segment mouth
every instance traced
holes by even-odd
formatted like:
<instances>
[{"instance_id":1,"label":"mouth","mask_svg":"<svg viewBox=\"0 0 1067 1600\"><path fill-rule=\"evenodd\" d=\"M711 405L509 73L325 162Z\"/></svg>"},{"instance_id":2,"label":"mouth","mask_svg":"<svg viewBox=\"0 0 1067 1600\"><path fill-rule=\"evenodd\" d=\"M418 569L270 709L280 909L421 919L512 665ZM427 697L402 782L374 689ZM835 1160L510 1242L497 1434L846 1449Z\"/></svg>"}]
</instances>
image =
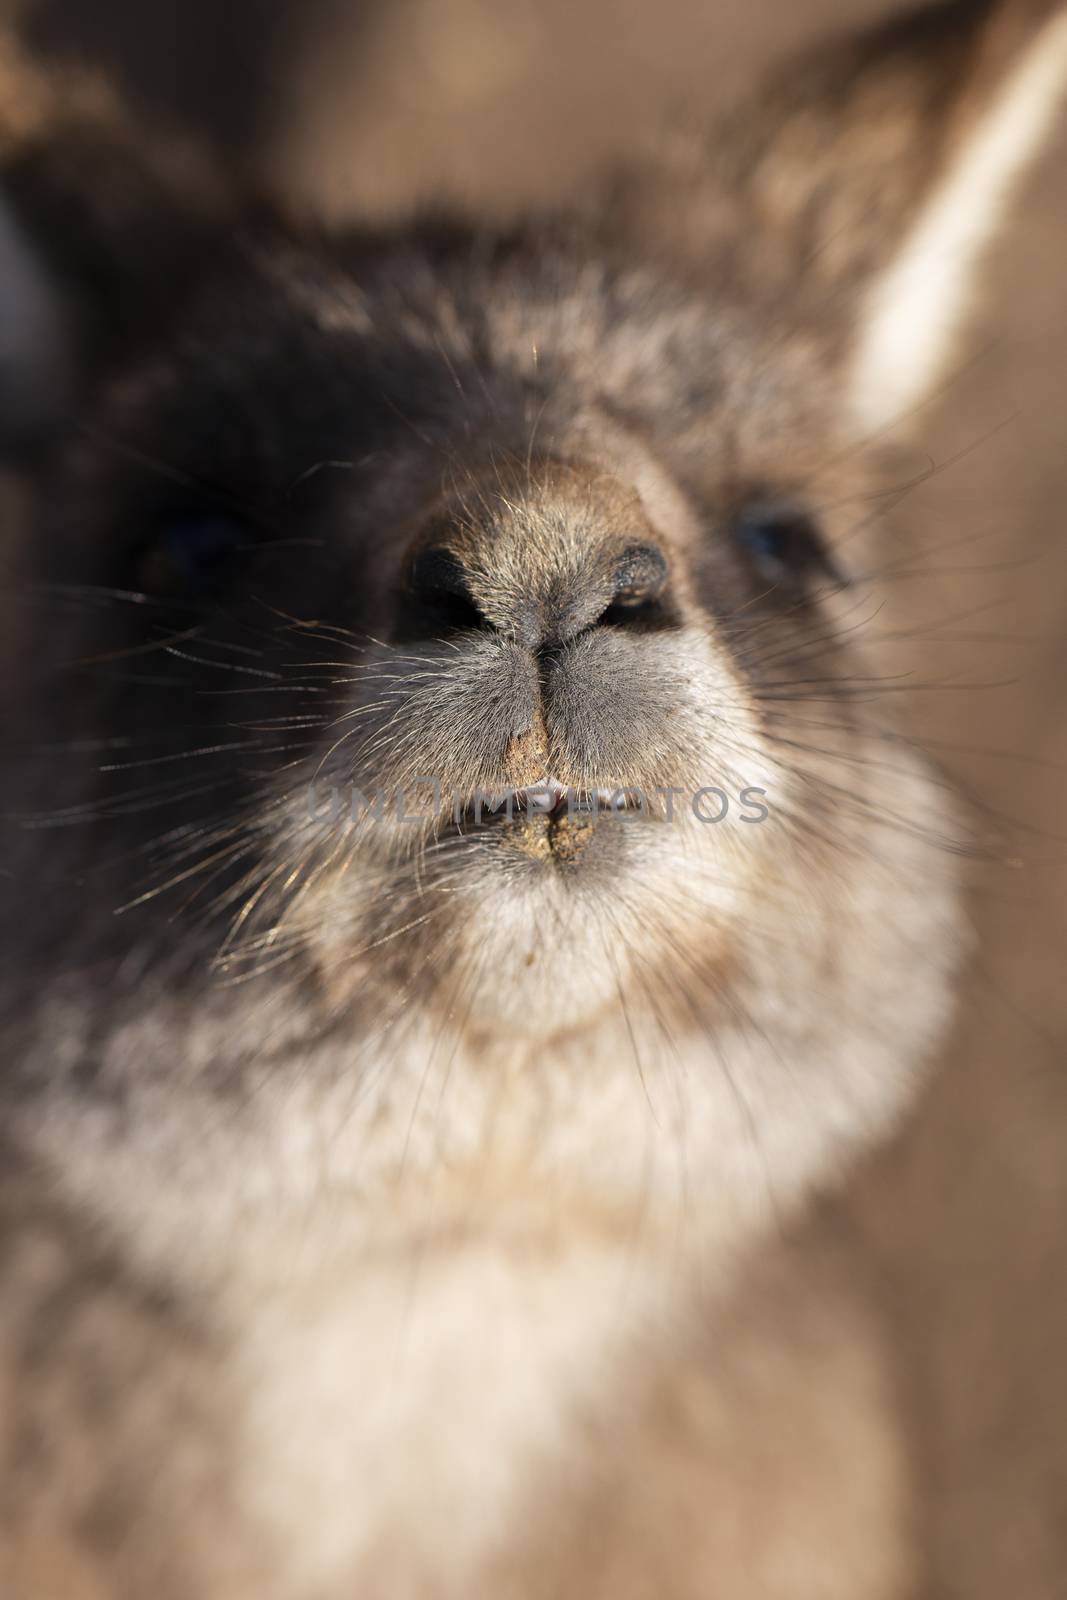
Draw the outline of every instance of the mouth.
<instances>
[{"instance_id":1,"label":"mouth","mask_svg":"<svg viewBox=\"0 0 1067 1600\"><path fill-rule=\"evenodd\" d=\"M489 794L478 792L465 800L457 795L450 819L450 832L466 835L490 828L493 838L510 851L557 865L573 865L588 850L602 821L647 815L646 803L637 789L603 786L592 788L565 785L551 776L539 784Z\"/></svg>"},{"instance_id":2,"label":"mouth","mask_svg":"<svg viewBox=\"0 0 1067 1600\"><path fill-rule=\"evenodd\" d=\"M646 804L638 789L606 786L588 788L565 785L551 776L538 784L495 792L477 791L470 797L454 796L451 821L458 827L478 827L506 821L542 822L554 826L565 820L573 821L580 819L594 822L600 818L648 812Z\"/></svg>"}]
</instances>

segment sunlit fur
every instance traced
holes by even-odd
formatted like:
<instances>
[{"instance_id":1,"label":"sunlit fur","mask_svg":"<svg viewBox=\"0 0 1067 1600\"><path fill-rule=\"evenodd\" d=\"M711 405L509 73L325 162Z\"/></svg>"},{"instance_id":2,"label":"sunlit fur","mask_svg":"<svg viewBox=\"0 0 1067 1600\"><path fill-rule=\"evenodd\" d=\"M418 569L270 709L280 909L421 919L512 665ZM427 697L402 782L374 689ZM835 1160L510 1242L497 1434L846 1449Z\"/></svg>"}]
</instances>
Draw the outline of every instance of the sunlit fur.
<instances>
[{"instance_id":1,"label":"sunlit fur","mask_svg":"<svg viewBox=\"0 0 1067 1600\"><path fill-rule=\"evenodd\" d=\"M458 223L320 243L261 228L218 241L169 318L91 384L78 422L37 469L19 562L32 615L15 682L4 872L14 891L4 978L7 1135L70 1212L70 1236L114 1249L127 1277L191 1319L150 1343L149 1374L201 1348L218 1412L187 1430L167 1411L149 1457L169 1463L144 1486L140 1526L159 1529L169 1497L193 1516L217 1469L225 1485L225 1530L195 1553L203 1595L327 1596L471 1595L479 1567L571 1448L574 1415L609 1412L634 1371L726 1283L739 1253L895 1124L948 1022L962 946L955 866L967 836L933 766L892 728L889 679L876 651L877 570L859 559L860 536L900 498L876 451L856 442L843 399L848 340L754 273L699 279L638 227L658 205L624 194L582 215L490 235ZM566 849L529 829L315 812L311 791L423 798L428 777L462 797L537 784L682 792L644 816L602 817ZM818 531L816 552L798 571L761 565L737 533L747 506L795 505ZM462 561L473 618L435 628L412 603L413 557L430 544ZM240 529L230 571L204 589L173 576L174 528L209 515ZM631 616L610 609L618 562L635 546L659 551L668 577L654 605ZM700 822L686 798L705 786L764 795L766 818ZM146 1547L132 1534L117 1561L141 1589ZM74 1473L79 1505L98 1493Z\"/></svg>"},{"instance_id":2,"label":"sunlit fur","mask_svg":"<svg viewBox=\"0 0 1067 1600\"><path fill-rule=\"evenodd\" d=\"M169 364L106 395L45 512L44 583L78 580L66 597L46 588L54 654L86 663L50 720L71 754L39 769L19 870L55 873L65 851L85 853L81 814L99 840L84 892L41 901L51 978L20 1054L33 1093L19 1118L39 1153L150 1269L204 1285L255 1331L234 1356L248 1380L246 1513L281 1528L311 1498L354 1495L360 1509L310 1543L289 1530L284 1567L293 1582L329 1582L369 1561L395 1519L415 1514L447 1536L457 1585L539 1450L560 1448L566 1410L603 1369L591 1353L619 1336L619 1357L716 1281L740 1245L895 1118L945 1021L959 944L953 909L955 826L923 764L887 732L862 640L870 599L816 571L795 592L755 571L733 539L733 513L758 489L816 506L847 568L849 533L870 505L858 474L841 497L840 441L740 329L722 360L719 311L695 348L698 303L658 296L635 275L630 306L607 308L583 256L536 246L471 286L462 243L450 245L398 318L352 337L338 324L348 280L304 291L299 275L214 303ZM165 467L242 497L245 461L270 460L278 489L248 523L246 568L222 601L165 606L131 586L175 498ZM601 819L575 862L508 846L506 829L394 820L392 796L419 811L430 775L462 796L554 779L576 788L640 786L651 815ZM596 595L598 560L641 535L667 557L671 614L664 624L592 623L536 659L510 622L531 594ZM397 639L404 574L428 525L463 551L485 626ZM291 317L318 385L338 385L330 437L302 425L299 380L256 425L276 357L247 306L271 329ZM344 385L376 340L407 382L361 437ZM689 798L705 785L765 795L766 819L699 822ZM383 816L311 816L311 784L390 797ZM698 376L709 395L667 430L661 397ZM602 331L590 363L558 331L580 311ZM345 1413L344 1352L358 1352L359 1392L376 1398ZM364 271L368 297L400 274L387 248ZM198 416L204 454L175 452ZM449 278L456 248L469 285L462 300ZM224 408L216 386L234 370L241 386ZM115 745L76 754L90 728Z\"/></svg>"}]
</instances>

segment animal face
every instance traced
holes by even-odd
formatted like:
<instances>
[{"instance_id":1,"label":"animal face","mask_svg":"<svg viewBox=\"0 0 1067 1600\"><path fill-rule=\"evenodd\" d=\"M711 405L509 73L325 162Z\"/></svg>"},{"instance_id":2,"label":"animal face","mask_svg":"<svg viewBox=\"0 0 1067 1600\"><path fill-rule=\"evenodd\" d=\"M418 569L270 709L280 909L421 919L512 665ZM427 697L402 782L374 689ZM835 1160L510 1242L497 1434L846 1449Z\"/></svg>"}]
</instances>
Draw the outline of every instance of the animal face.
<instances>
[{"instance_id":1,"label":"animal face","mask_svg":"<svg viewBox=\"0 0 1067 1600\"><path fill-rule=\"evenodd\" d=\"M130 262L131 215L94 216L79 162L47 145L14 162L8 184L35 251L48 256L78 191L81 229L55 270L77 280L82 368L74 428L62 419L35 470L25 575L51 608L20 735L32 745L46 722L69 755L26 776L22 816L49 845L52 871L81 820L96 826L92 894L30 938L80 971L88 940L119 988L154 963L195 994L209 974L242 995L289 995L312 1031L437 1021L473 1041L564 1040L636 1011L660 1045L789 1014L794 1038L811 1004L863 1033L889 1019L918 947L940 947L912 994L918 1042L940 1015L953 834L937 777L889 728L865 629L877 604L856 551L885 486L871 442L941 370L979 247L1052 111L1054 82L1033 61L1066 53L1060 20L1024 47L976 6L965 50L945 20L897 27L776 88L735 138L617 185L575 213L496 232L460 221L322 240L177 195L136 204ZM955 251L910 362L886 346L930 248ZM937 94L957 78L974 93L944 102L951 127L936 120ZM1018 119L1019 84L1034 81L1041 114ZM22 842L14 872L46 870ZM876 235L865 209L881 178ZM936 126L940 162L925 159Z\"/></svg>"},{"instance_id":2,"label":"animal face","mask_svg":"<svg viewBox=\"0 0 1067 1600\"><path fill-rule=\"evenodd\" d=\"M493 946L493 982L472 1012L485 1027L569 1029L592 1020L630 984L710 985L752 938L797 915L798 869L846 881L873 809L869 765L883 735L855 692L866 671L846 624L867 602L847 587L848 533L867 503L833 461L844 448L817 397L828 382L815 357L775 365L747 307L710 304L638 266L613 266L596 229L550 247L516 236L476 259L476 237L461 231L319 255L236 254L143 365L107 385L48 498L43 580L75 587L64 654L77 667L73 722L104 728L116 745L84 797L138 853L132 924L193 891L198 913L175 928L231 972L319 973L334 997L378 988L444 1005L454 964ZM796 737L797 702L826 709L824 730Z\"/></svg>"}]
</instances>

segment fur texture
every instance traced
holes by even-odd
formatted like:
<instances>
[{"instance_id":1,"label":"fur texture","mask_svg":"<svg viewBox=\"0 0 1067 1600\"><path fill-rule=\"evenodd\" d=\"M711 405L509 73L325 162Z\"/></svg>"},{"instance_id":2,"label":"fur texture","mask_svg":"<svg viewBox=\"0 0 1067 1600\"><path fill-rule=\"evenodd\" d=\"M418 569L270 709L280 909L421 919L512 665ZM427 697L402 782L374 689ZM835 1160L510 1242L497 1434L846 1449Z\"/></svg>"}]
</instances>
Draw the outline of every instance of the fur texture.
<instances>
[{"instance_id":1,"label":"fur texture","mask_svg":"<svg viewBox=\"0 0 1067 1600\"><path fill-rule=\"evenodd\" d=\"M13 563L34 612L12 681L3 1087L11 1176L4 1205L9 1551L25 1593L70 1581L76 1593L306 1597L540 1593L518 1532L551 1511L553 1481L596 1461L663 1351L685 1350L755 1243L897 1121L950 1015L962 937L953 864L966 839L936 772L889 724L885 680L865 638L878 598L858 543L892 476L857 440L846 384L866 295L932 190L921 145L933 95L980 138L983 95L1018 63L980 48L995 7L937 12L798 77L718 146L620 181L574 213L499 232L451 221L323 241L253 217L233 226L181 168L130 157L120 128L78 147L67 132L20 146L7 171L10 212L68 295L83 373L25 471L28 507ZM478 819L473 799L546 782L582 795L639 788L648 805L620 816ZM885 1550L857 1580L871 1596L900 1592L902 1516L887 1451ZM805 195L794 165L806 125L836 129L819 187ZM703 821L692 795L762 795L767 816ZM910 133L884 146L868 111L880 103ZM884 167L895 180L873 225L865 208ZM690 1593L710 1593L713 1547L694 1564ZM795 1574L768 1572L766 1593L806 1594ZM89 205L89 171L102 161L108 205Z\"/></svg>"}]
</instances>

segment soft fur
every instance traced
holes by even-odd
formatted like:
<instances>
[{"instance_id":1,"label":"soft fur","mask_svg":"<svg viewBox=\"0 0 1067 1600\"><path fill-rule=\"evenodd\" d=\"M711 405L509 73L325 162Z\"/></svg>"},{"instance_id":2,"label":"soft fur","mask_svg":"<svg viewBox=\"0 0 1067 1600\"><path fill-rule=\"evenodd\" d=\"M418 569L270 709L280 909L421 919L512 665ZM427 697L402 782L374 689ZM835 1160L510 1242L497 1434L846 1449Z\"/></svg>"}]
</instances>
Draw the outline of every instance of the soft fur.
<instances>
[{"instance_id":1,"label":"soft fur","mask_svg":"<svg viewBox=\"0 0 1067 1600\"><path fill-rule=\"evenodd\" d=\"M300 1597L539 1594L544 1575L521 1554L559 1479L596 1475L650 1364L691 1341L757 1241L897 1121L949 1017L962 944L954 861L966 838L937 773L892 729L867 628L879 601L859 541L894 480L856 419L854 373L862 318L941 173L928 145L936 126L944 165L962 158L1031 36L985 4L927 13L784 80L738 125L608 186L575 212L492 233L455 219L324 241L206 195L186 163L132 157L119 117L17 140L7 168L9 216L62 306L71 377L18 437L27 505L11 560L33 619L11 671L3 1092L8 1144L2 1335L9 1552L23 1593ZM640 786L650 815L474 824L445 812L400 821L395 801L425 802L429 777L461 798L552 781L581 792ZM895 1594L906 1580L891 1447L871 1447L887 1490L862 1593ZM702 823L684 798L705 786L764 795L767 817ZM384 794L381 816L315 808L313 794ZM715 1593L713 1538L678 1593ZM763 1593L826 1595L770 1561ZM745 543L753 520L788 530L785 555ZM555 1593L587 1594L580 1543ZM877 1388L861 1357L842 1358L842 1382ZM725 1447L710 1424L692 1456Z\"/></svg>"}]
</instances>

